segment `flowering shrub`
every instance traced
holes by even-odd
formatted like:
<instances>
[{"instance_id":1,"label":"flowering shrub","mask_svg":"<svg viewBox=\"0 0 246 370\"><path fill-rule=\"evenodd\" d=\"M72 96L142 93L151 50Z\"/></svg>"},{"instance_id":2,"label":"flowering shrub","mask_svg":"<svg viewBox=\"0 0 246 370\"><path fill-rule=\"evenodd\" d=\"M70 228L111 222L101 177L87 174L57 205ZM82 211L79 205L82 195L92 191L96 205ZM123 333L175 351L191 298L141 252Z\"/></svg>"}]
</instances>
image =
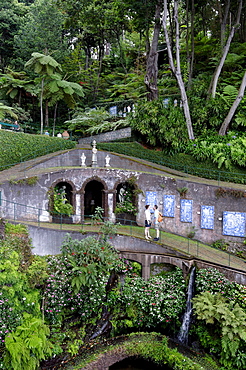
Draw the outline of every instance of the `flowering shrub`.
<instances>
[{"instance_id":1,"label":"flowering shrub","mask_svg":"<svg viewBox=\"0 0 246 370\"><path fill-rule=\"evenodd\" d=\"M123 325L140 328L146 328L154 327L160 324L163 327L169 327L177 323L179 326L179 318L184 309L186 300L185 287L185 282L183 278L181 270L177 269L175 272L168 274L164 277L153 277L147 282L139 277L132 277L126 278L124 286L121 293L118 298L122 309L127 315L126 322L120 321L115 323L116 330L119 329ZM112 301L112 305L115 305L115 301L111 297ZM108 304L110 305L110 298L109 296Z\"/></svg>"},{"instance_id":2,"label":"flowering shrub","mask_svg":"<svg viewBox=\"0 0 246 370\"><path fill-rule=\"evenodd\" d=\"M85 321L96 312L99 312L105 295L105 288L107 277L102 275L97 277L99 278L87 289L84 287L75 293L72 287L72 279L74 275L72 269L72 265L67 257L61 256L51 256L47 258L49 276L46 283L46 287L44 293L45 305L44 310L45 316L51 324L61 324L63 317L72 313L81 315L81 321Z\"/></svg>"},{"instance_id":3,"label":"flowering shrub","mask_svg":"<svg viewBox=\"0 0 246 370\"><path fill-rule=\"evenodd\" d=\"M96 314L100 313L101 307L106 295L105 287L111 271L120 271L124 269L124 263L119 257L119 253L106 241L104 237L97 239L90 237L80 240L72 240L69 236L63 243L61 256L52 256L47 258L49 275L44 293L45 303L45 315L51 323L56 323L60 322L66 314L78 314L83 321Z\"/></svg>"}]
</instances>

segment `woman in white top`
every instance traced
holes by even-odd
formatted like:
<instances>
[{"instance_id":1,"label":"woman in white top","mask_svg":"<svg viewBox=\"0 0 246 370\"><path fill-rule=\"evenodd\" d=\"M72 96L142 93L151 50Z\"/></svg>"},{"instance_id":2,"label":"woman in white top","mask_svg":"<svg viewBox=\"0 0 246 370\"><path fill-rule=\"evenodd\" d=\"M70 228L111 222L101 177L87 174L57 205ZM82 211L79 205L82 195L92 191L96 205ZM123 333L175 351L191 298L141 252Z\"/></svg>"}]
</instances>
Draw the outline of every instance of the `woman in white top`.
<instances>
[{"instance_id":1,"label":"woman in white top","mask_svg":"<svg viewBox=\"0 0 246 370\"><path fill-rule=\"evenodd\" d=\"M149 233L150 228L151 224L151 217L149 205L146 205L145 208L145 238L147 239L151 239L151 237Z\"/></svg>"}]
</instances>

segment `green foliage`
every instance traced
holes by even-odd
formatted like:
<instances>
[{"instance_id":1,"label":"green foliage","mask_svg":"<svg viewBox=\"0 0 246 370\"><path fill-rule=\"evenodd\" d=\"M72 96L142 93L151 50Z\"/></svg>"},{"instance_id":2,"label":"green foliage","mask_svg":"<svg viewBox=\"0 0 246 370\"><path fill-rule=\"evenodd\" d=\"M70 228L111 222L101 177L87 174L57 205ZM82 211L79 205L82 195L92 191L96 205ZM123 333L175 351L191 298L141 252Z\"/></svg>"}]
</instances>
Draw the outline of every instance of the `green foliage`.
<instances>
[{"instance_id":1,"label":"green foliage","mask_svg":"<svg viewBox=\"0 0 246 370\"><path fill-rule=\"evenodd\" d=\"M135 108L135 111L129 117L129 122L132 128L142 136L150 145L155 146L161 145L170 151L175 152L180 151L187 141L187 136L185 122L182 111L179 107L174 107L171 101L165 108L162 101L157 100L152 102L144 101L139 101Z\"/></svg>"},{"instance_id":2,"label":"green foliage","mask_svg":"<svg viewBox=\"0 0 246 370\"><path fill-rule=\"evenodd\" d=\"M0 102L0 120L3 120L7 114L8 115L10 116L14 119L18 119L18 117L16 113L14 112L14 108L8 106L3 104L3 103Z\"/></svg>"},{"instance_id":3,"label":"green foliage","mask_svg":"<svg viewBox=\"0 0 246 370\"><path fill-rule=\"evenodd\" d=\"M219 171L217 166L209 159L210 155L206 152L207 144L202 140L199 144L197 150L195 149L197 145L193 141L186 146L185 151L187 153L178 153L171 156L167 155L164 151L160 151L143 148L142 146L137 143L98 143L97 147L103 150L107 150L112 152L120 153L142 159L178 170L179 171L210 179L214 179L223 181L239 183L246 183L246 174L245 170L231 163L231 171L228 172L224 170ZM208 136L206 140L208 141L210 136ZM241 154L244 155L242 150Z\"/></svg>"},{"instance_id":4,"label":"green foliage","mask_svg":"<svg viewBox=\"0 0 246 370\"><path fill-rule=\"evenodd\" d=\"M46 259L45 257L36 255L33 259L26 272L28 282L31 288L39 287L42 286L48 277L47 270L47 264Z\"/></svg>"},{"instance_id":5,"label":"green foliage","mask_svg":"<svg viewBox=\"0 0 246 370\"><path fill-rule=\"evenodd\" d=\"M36 185L37 181L38 181L38 177L37 176L33 176L33 177L24 178L24 179L15 180L11 180L8 182L12 185L16 185L18 184L22 185L22 184L31 186Z\"/></svg>"},{"instance_id":6,"label":"green foliage","mask_svg":"<svg viewBox=\"0 0 246 370\"><path fill-rule=\"evenodd\" d=\"M40 361L51 355L51 351L50 344L47 338L49 334L49 330L47 326L42 322L42 320L27 313L23 313L23 321L20 326L17 327L15 331L7 336L5 342L6 347L7 351L5 355L4 360L5 366L9 369L17 370L21 369L26 370L34 370L39 366Z\"/></svg>"},{"instance_id":7,"label":"green foliage","mask_svg":"<svg viewBox=\"0 0 246 370\"><path fill-rule=\"evenodd\" d=\"M209 325L217 326L216 330L220 330L221 340L220 347L217 352L220 356L220 363L228 369L241 369L242 362L245 362L245 357L242 357L242 361L238 361L239 367L236 365L235 361L238 349L242 355L242 349L245 348L246 336L246 314L242 308L238 304L234 304L234 302L227 303L225 299L219 294L212 294L207 291L193 298L193 306L198 319L203 320Z\"/></svg>"},{"instance_id":8,"label":"green foliage","mask_svg":"<svg viewBox=\"0 0 246 370\"><path fill-rule=\"evenodd\" d=\"M218 164L218 168L224 167L227 169L231 169L233 163L238 166L245 167L246 160L245 153L246 143L246 139L245 134L241 133L239 136L237 132L228 132L227 136L220 136L214 135L209 137L197 139L187 147L187 153L189 153L200 160L209 159Z\"/></svg>"},{"instance_id":9,"label":"green foliage","mask_svg":"<svg viewBox=\"0 0 246 370\"><path fill-rule=\"evenodd\" d=\"M172 349L168 347L168 343L167 338L164 337L161 341L156 340L154 334L148 334L141 340L135 340L125 345L127 353L132 356L139 356L144 358L149 359L160 365L166 365L174 369L178 370L201 370L203 367L196 363L192 360L186 357L177 351L177 349Z\"/></svg>"},{"instance_id":10,"label":"green foliage","mask_svg":"<svg viewBox=\"0 0 246 370\"><path fill-rule=\"evenodd\" d=\"M65 191L61 188L55 187L54 189L50 189L48 193L49 194L50 202L50 213L53 215L66 215L71 216L74 212L73 206L68 202Z\"/></svg>"},{"instance_id":11,"label":"green foliage","mask_svg":"<svg viewBox=\"0 0 246 370\"><path fill-rule=\"evenodd\" d=\"M211 244L212 247L226 251L228 250L229 245L230 244L226 242L225 239L219 239L215 241Z\"/></svg>"},{"instance_id":12,"label":"green foliage","mask_svg":"<svg viewBox=\"0 0 246 370\"><path fill-rule=\"evenodd\" d=\"M222 296L231 301L237 302L242 308L246 309L246 302L245 293L246 289L245 287L234 282L230 282L222 273L215 269L210 268L208 269L201 269L197 271L196 276L196 289L198 293L207 291L213 294L217 294L218 293ZM220 241L217 242L221 243Z\"/></svg>"},{"instance_id":13,"label":"green foliage","mask_svg":"<svg viewBox=\"0 0 246 370\"><path fill-rule=\"evenodd\" d=\"M92 223L95 224L97 222L101 222L103 221L103 217L104 209L101 207L97 206L95 209L95 211L91 218L92 219Z\"/></svg>"},{"instance_id":14,"label":"green foliage","mask_svg":"<svg viewBox=\"0 0 246 370\"><path fill-rule=\"evenodd\" d=\"M125 328L126 325L137 329L162 327L174 330L175 325L180 326L179 318L184 309L185 303L185 282L183 278L181 270L177 269L172 273L168 273L164 276L155 276L151 278L146 282L142 278L132 274L125 280L124 286L121 287L121 293L118 299L118 304L115 300L115 293L117 296L117 291L113 291L109 293L107 304L115 310L115 312L120 312L114 321L114 329L116 334ZM129 270L132 271L132 266L129 266ZM119 304L121 308L119 311Z\"/></svg>"},{"instance_id":15,"label":"green foliage","mask_svg":"<svg viewBox=\"0 0 246 370\"><path fill-rule=\"evenodd\" d=\"M68 140L62 140L58 138L54 138L43 135L33 135L22 133L18 133L18 134L10 132L4 130L0 130L1 151L0 156L0 170L6 169L12 165L24 161L61 150L73 148L75 147L75 143Z\"/></svg>"},{"instance_id":16,"label":"green foliage","mask_svg":"<svg viewBox=\"0 0 246 370\"><path fill-rule=\"evenodd\" d=\"M12 224L7 222L5 225L5 233L8 234L21 234L28 235L28 233L27 226L26 226L22 224Z\"/></svg>"},{"instance_id":17,"label":"green foliage","mask_svg":"<svg viewBox=\"0 0 246 370\"><path fill-rule=\"evenodd\" d=\"M128 126L129 124L127 119L113 119L109 112L108 112L103 108L99 108L95 109L87 110L84 111L80 109L75 112L71 120L64 122L68 125L69 129L74 131L83 135L90 135L97 134L103 132L114 130Z\"/></svg>"},{"instance_id":18,"label":"green foliage","mask_svg":"<svg viewBox=\"0 0 246 370\"><path fill-rule=\"evenodd\" d=\"M91 318L100 314L102 303L105 299L105 285L112 271L122 271L124 264L119 257L118 252L106 241L106 237L102 234L99 239L89 237L82 240L73 240L68 236L62 246L62 256L52 256L47 258L49 278L47 280L44 295L46 304L45 307L45 314L48 320L53 323L62 322L62 318L67 314L79 314L82 321L86 321ZM105 225L109 236L113 231L109 225Z\"/></svg>"},{"instance_id":19,"label":"green foliage","mask_svg":"<svg viewBox=\"0 0 246 370\"><path fill-rule=\"evenodd\" d=\"M0 268L1 272L0 277L0 344L3 349L8 335L16 329L21 323L24 313L27 313L33 316L40 317L40 298L39 291L29 285L29 280L26 273L31 262L30 254L27 254L24 248L26 248L25 244L28 240L23 243L23 227L25 233L27 228L16 225L15 229L11 227L7 234L17 231L18 237L11 234L5 237L5 239L0 241Z\"/></svg>"}]
</instances>

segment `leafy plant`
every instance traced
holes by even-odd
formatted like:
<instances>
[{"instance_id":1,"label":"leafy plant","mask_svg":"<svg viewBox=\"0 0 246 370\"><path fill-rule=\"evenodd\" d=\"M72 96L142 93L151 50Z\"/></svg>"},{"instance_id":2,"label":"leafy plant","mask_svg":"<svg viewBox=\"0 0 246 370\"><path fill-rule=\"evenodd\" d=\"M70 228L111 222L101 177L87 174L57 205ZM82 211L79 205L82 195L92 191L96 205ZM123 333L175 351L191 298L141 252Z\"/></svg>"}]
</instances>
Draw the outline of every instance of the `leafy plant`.
<instances>
[{"instance_id":1,"label":"leafy plant","mask_svg":"<svg viewBox=\"0 0 246 370\"><path fill-rule=\"evenodd\" d=\"M229 243L226 242L225 239L219 239L215 241L211 244L212 247L217 248L222 250L227 251L229 246Z\"/></svg>"},{"instance_id":2,"label":"leafy plant","mask_svg":"<svg viewBox=\"0 0 246 370\"><path fill-rule=\"evenodd\" d=\"M206 324L217 326L219 325L221 340L219 351L220 359L221 364L228 369L242 369L240 367L236 367L235 360L237 357L237 351L241 351L245 347L246 337L246 314L243 309L233 302L227 303L224 297L219 294L214 295L209 292L205 292L193 298L193 306L198 319L206 321ZM245 358L242 358L244 363ZM241 366L241 360L239 365Z\"/></svg>"},{"instance_id":3,"label":"leafy plant","mask_svg":"<svg viewBox=\"0 0 246 370\"><path fill-rule=\"evenodd\" d=\"M39 366L40 361L51 355L52 352L50 347L50 343L47 338L49 334L49 328L44 324L40 318L34 317L27 313L23 313L23 321L21 325L17 327L15 331L7 336L5 340L5 343L7 351L4 357L4 363L8 369L19 370L20 368L24 370L34 370Z\"/></svg>"},{"instance_id":4,"label":"leafy plant","mask_svg":"<svg viewBox=\"0 0 246 370\"><path fill-rule=\"evenodd\" d=\"M103 217L104 209L101 207L97 206L95 209L95 211L91 218L92 219L92 223L94 224L99 222L103 222Z\"/></svg>"},{"instance_id":5,"label":"leafy plant","mask_svg":"<svg viewBox=\"0 0 246 370\"><path fill-rule=\"evenodd\" d=\"M65 191L61 188L55 187L54 189L50 189L48 193L49 194L50 202L50 213L54 215L66 215L70 216L74 211L73 207L67 200Z\"/></svg>"},{"instance_id":6,"label":"leafy plant","mask_svg":"<svg viewBox=\"0 0 246 370\"><path fill-rule=\"evenodd\" d=\"M183 187L181 188L177 188L177 190L180 194L181 197L186 197L187 191L188 193L188 188L187 187Z\"/></svg>"}]
</instances>

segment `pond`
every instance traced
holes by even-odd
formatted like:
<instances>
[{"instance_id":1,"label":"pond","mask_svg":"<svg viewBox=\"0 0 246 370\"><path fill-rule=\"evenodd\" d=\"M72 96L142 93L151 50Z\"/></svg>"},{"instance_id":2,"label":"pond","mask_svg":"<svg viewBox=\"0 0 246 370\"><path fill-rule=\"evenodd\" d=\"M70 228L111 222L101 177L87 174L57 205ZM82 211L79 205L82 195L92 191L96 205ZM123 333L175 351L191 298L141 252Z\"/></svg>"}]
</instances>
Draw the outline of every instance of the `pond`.
<instances>
[{"instance_id":1,"label":"pond","mask_svg":"<svg viewBox=\"0 0 246 370\"><path fill-rule=\"evenodd\" d=\"M160 366L161 365L156 365L154 362L145 360L140 358L130 357L128 358L116 363L113 365L109 367L109 370L155 370L172 370L172 368L171 368L166 365Z\"/></svg>"}]
</instances>

